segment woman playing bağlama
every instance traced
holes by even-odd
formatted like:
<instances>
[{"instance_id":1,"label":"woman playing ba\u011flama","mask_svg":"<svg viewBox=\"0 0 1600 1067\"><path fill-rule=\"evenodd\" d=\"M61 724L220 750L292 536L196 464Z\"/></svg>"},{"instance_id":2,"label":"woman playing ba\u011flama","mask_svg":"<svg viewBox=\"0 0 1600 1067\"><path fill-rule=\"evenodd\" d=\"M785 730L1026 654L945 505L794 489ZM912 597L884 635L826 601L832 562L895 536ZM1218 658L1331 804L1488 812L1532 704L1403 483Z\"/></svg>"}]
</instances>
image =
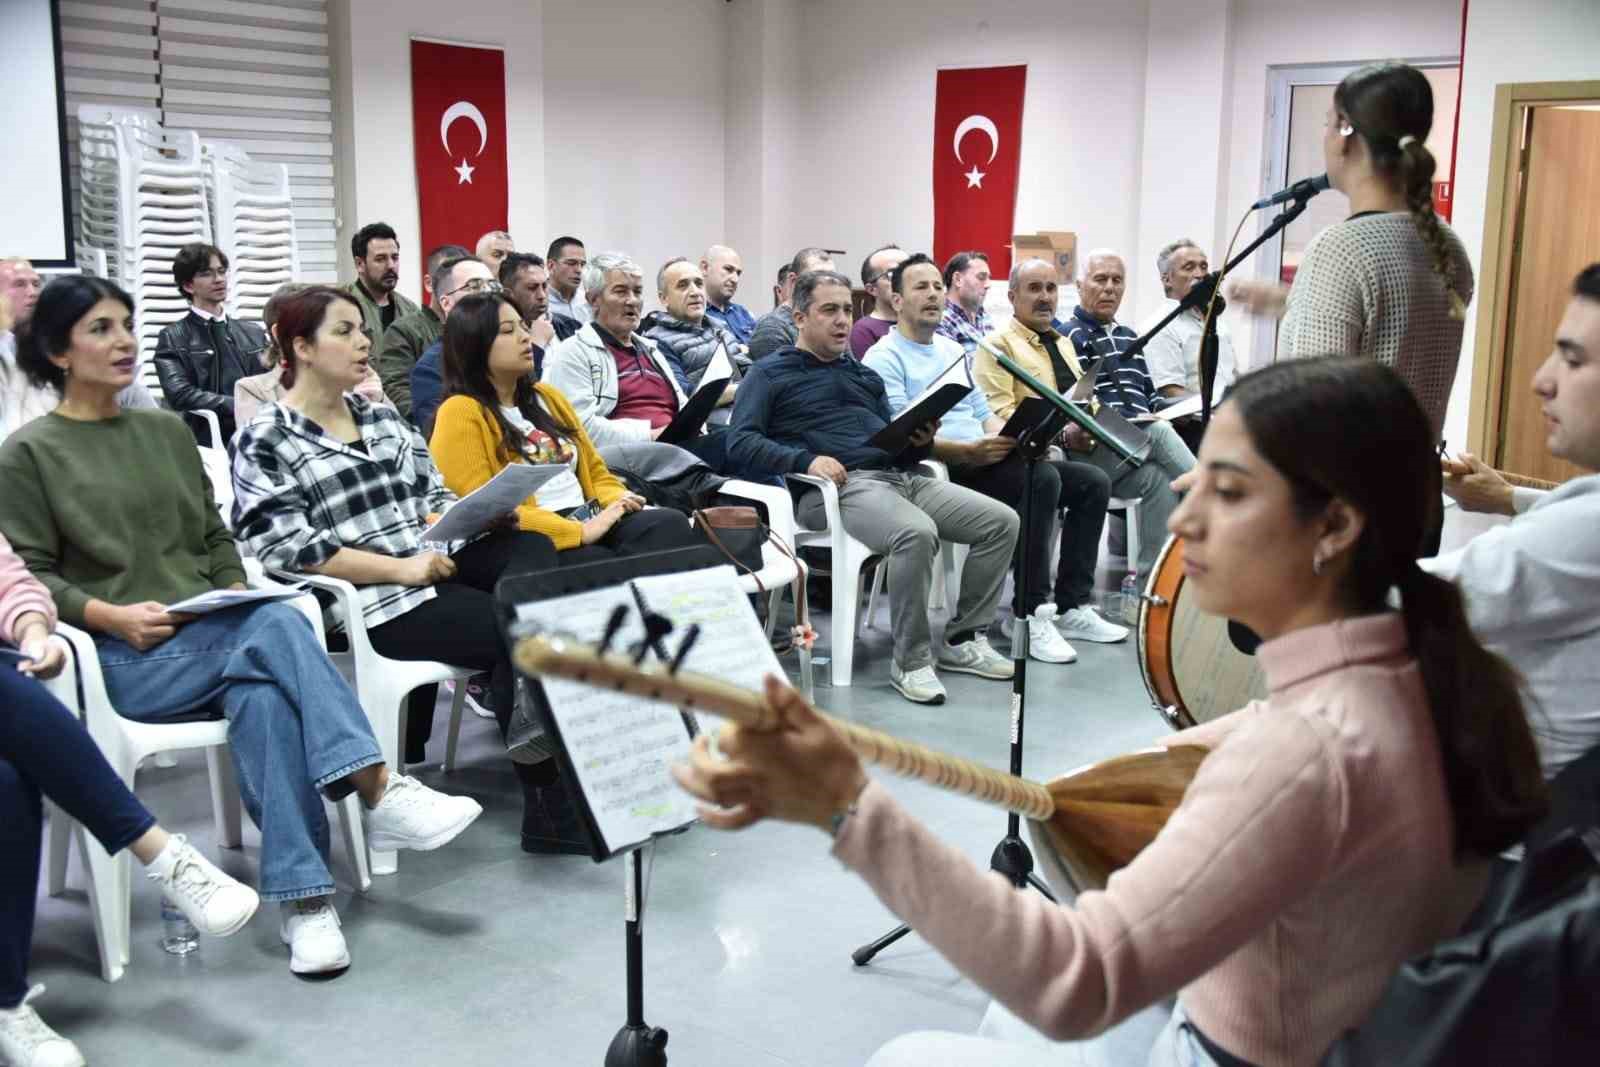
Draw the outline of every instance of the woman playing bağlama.
<instances>
[{"instance_id":1,"label":"woman playing ba\u011flama","mask_svg":"<svg viewBox=\"0 0 1600 1067\"><path fill-rule=\"evenodd\" d=\"M1267 638L1259 653L1269 681L1269 698L1167 739L1211 748L1178 809L1153 843L1100 891L1084 892L1067 908L1015 889L942 843L867 777L853 752L791 692L769 681L767 697L787 721L775 734L725 727L714 750L703 736L678 781L707 803L705 822L732 830L771 816L832 830L834 855L862 876L889 906L1007 1009L1057 1040L1088 1038L1142 1013L1098 1043L1097 1055L1120 1044L1112 1063L1314 1065L1340 1033L1364 1019L1399 963L1455 931L1481 894L1488 858L1518 839L1545 808L1546 796L1515 673L1473 638L1455 588L1415 564L1440 479L1430 423L1414 396L1393 372L1367 359L1282 363L1239 379L1209 429L1191 490L1168 524L1185 539L1186 576L1203 610L1241 619ZM1011 1045L967 1035L917 1033L881 1049L872 1064L1068 1064L1091 1049ZM1346 430L1358 418L1372 431L1353 437ZM1402 609L1387 606L1398 587Z\"/></svg>"}]
</instances>

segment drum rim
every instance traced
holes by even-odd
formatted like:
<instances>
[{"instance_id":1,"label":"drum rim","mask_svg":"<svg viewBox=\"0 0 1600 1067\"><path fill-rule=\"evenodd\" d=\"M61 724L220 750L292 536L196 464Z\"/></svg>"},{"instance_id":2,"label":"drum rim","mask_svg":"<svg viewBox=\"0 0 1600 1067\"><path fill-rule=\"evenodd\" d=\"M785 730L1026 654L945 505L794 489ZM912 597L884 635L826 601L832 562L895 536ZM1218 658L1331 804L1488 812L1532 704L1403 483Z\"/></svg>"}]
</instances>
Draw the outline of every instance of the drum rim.
<instances>
[{"instance_id":1,"label":"drum rim","mask_svg":"<svg viewBox=\"0 0 1600 1067\"><path fill-rule=\"evenodd\" d=\"M1184 541L1180 535L1169 536L1155 560L1146 584L1145 595L1141 600L1136 631L1136 650L1142 677L1153 705L1164 714L1166 708L1173 708L1179 720L1189 726L1197 725L1185 702L1174 670L1168 672L1168 685L1172 694L1171 702L1165 698L1150 668L1149 634L1152 627L1160 625L1162 640L1165 645L1170 669L1172 659L1173 633L1176 619L1177 593L1183 582L1181 563L1175 577L1171 579L1170 596L1155 587L1166 578L1165 570L1169 559ZM1151 598L1160 594L1166 603L1158 605Z\"/></svg>"}]
</instances>

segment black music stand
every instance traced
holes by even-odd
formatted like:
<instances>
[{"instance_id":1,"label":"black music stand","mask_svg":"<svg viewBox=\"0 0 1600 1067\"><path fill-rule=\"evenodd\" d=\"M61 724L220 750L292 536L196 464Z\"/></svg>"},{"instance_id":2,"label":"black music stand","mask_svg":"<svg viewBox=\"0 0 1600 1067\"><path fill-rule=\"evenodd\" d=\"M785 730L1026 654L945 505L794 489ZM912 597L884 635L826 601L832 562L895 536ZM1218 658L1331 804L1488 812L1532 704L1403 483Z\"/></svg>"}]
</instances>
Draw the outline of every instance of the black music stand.
<instances>
[{"instance_id":1,"label":"black music stand","mask_svg":"<svg viewBox=\"0 0 1600 1067\"><path fill-rule=\"evenodd\" d=\"M503 636L510 645L522 634L518 631L517 605L617 584L644 576L723 566L728 562L719 550L709 545L624 557L606 562L521 574L501 579L496 588L495 599ZM626 1020L609 1045L603 1067L666 1067L667 1030L645 1023L643 1004L643 943L644 881L638 846L625 851ZM553 732L541 690L535 679L529 679L535 710ZM569 790L578 779L563 746L557 746ZM646 632L658 642L665 632L655 632L646 619ZM657 654L666 662L672 661L657 648ZM596 863L608 857L596 853Z\"/></svg>"},{"instance_id":2,"label":"black music stand","mask_svg":"<svg viewBox=\"0 0 1600 1067\"><path fill-rule=\"evenodd\" d=\"M1069 417L1056 407L1037 402L1032 423L1016 428L1017 414L1006 427L1016 432L1016 447L1026 466L1023 497L1019 511L1022 565L1016 568L1016 602L1025 605L1027 601L1029 563L1026 551L1030 523L1038 518L1031 514L1032 485L1038 464ZM1034 861L1029 848L1020 836L1020 817L1014 812L1008 812L1006 834L991 853L990 869L1006 877L1018 889L1033 887L1054 903L1057 899L1045 883L1033 873ZM1020 777L1023 767L1024 715L1028 650L1028 617L1019 615L1013 619L1012 659L1014 668L1009 772ZM902 924L851 954L856 966L866 966L877 953L912 932L909 925Z\"/></svg>"}]
</instances>

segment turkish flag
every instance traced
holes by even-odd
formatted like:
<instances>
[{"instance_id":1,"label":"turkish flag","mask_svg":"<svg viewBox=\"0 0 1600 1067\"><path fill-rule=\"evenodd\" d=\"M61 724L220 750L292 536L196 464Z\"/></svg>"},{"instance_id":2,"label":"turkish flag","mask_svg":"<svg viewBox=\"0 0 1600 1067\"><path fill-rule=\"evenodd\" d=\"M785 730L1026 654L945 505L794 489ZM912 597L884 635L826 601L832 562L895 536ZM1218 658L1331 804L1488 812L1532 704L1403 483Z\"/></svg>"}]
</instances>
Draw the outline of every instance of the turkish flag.
<instances>
[{"instance_id":1,"label":"turkish flag","mask_svg":"<svg viewBox=\"0 0 1600 1067\"><path fill-rule=\"evenodd\" d=\"M1020 157L1020 144L1026 65L1000 67L938 70L936 86L933 165L934 216L933 255L941 264L960 251L982 251L988 256L993 277L1004 277L1010 272L1012 234Z\"/></svg>"},{"instance_id":2,"label":"turkish flag","mask_svg":"<svg viewBox=\"0 0 1600 1067\"><path fill-rule=\"evenodd\" d=\"M421 232L417 250L425 271L426 253L442 244L455 243L471 249L485 232L508 229L508 177L506 127L505 56L500 48L443 44L412 39L411 44L413 139Z\"/></svg>"}]
</instances>

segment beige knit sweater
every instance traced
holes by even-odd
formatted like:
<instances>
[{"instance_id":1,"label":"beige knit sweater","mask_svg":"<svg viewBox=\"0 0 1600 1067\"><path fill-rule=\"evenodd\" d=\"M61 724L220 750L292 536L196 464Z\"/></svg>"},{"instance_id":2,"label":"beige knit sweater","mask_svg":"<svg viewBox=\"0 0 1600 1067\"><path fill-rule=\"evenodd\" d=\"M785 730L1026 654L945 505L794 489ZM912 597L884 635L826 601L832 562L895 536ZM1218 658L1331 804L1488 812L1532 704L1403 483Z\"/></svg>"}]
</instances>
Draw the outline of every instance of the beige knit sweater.
<instances>
[{"instance_id":1,"label":"beige knit sweater","mask_svg":"<svg viewBox=\"0 0 1600 1067\"><path fill-rule=\"evenodd\" d=\"M1291 288L1278 337L1279 360L1334 355L1365 356L1393 367L1414 391L1432 422L1436 437L1442 430L1446 408L1456 373L1465 322L1451 315L1451 301L1442 279L1434 272L1429 253L1408 212L1367 214L1329 226L1309 243ZM1471 264L1455 232L1444 226L1458 283L1469 301L1474 284Z\"/></svg>"},{"instance_id":2,"label":"beige knit sweater","mask_svg":"<svg viewBox=\"0 0 1600 1067\"><path fill-rule=\"evenodd\" d=\"M1054 906L1037 894L1022 893L937 840L875 784L868 787L835 845L835 855L869 882L882 900L965 973L1023 1019L1057 1039L1087 1037L1176 991L1199 1029L1229 1052L1265 1067L1315 1064L1340 1033L1362 1021L1398 964L1456 930L1483 887L1484 867L1458 868L1452 864L1452 823L1437 745L1417 665L1408 655L1402 619L1390 613L1304 629L1264 644L1258 652L1269 679L1270 696L1218 721L1166 738L1213 747L1180 807L1156 841L1102 891L1082 893L1073 907Z\"/></svg>"}]
</instances>

